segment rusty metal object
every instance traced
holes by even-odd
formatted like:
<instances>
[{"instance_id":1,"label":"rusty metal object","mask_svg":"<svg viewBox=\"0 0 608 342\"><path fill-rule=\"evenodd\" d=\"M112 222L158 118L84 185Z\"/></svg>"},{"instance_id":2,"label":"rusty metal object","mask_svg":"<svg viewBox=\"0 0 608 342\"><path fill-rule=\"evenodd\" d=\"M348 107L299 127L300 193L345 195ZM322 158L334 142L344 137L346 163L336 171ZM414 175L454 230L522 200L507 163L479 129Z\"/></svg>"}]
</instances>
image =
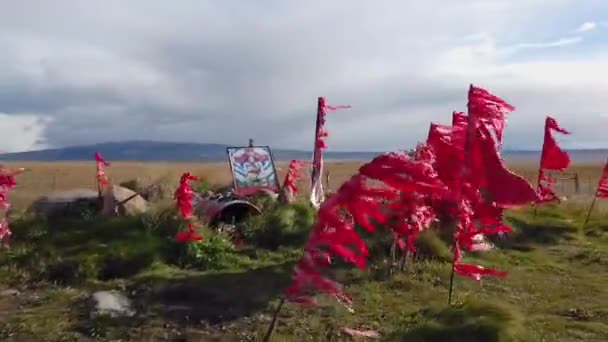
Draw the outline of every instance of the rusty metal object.
<instances>
[{"instance_id":1,"label":"rusty metal object","mask_svg":"<svg viewBox=\"0 0 608 342\"><path fill-rule=\"evenodd\" d=\"M248 201L231 195L217 195L210 197L199 197L194 201L195 211L197 216L205 218L210 225L211 226L216 226L221 223L235 224L243 221L248 217L261 214L261 209Z\"/></svg>"}]
</instances>

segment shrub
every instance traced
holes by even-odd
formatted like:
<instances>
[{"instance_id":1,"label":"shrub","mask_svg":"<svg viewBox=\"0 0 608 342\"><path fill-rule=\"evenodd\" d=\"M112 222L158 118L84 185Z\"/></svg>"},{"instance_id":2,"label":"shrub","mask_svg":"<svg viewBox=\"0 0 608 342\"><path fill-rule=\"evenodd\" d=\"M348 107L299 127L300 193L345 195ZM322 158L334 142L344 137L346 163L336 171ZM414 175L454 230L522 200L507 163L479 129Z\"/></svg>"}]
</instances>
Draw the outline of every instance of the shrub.
<instances>
[{"instance_id":1,"label":"shrub","mask_svg":"<svg viewBox=\"0 0 608 342\"><path fill-rule=\"evenodd\" d=\"M431 228L425 230L420 233L416 242L416 252L415 254L417 259L422 259L444 261L452 261L452 253L449 247L444 240L441 239L440 234L436 229Z\"/></svg>"},{"instance_id":2,"label":"shrub","mask_svg":"<svg viewBox=\"0 0 608 342\"><path fill-rule=\"evenodd\" d=\"M244 225L241 232L244 240L258 247L275 250L282 246L302 246L306 241L310 228L314 222L315 217L315 213L314 209L305 204L298 203L288 205L276 204L265 211L261 215L250 217Z\"/></svg>"},{"instance_id":3,"label":"shrub","mask_svg":"<svg viewBox=\"0 0 608 342\"><path fill-rule=\"evenodd\" d=\"M228 268L238 261L239 257L236 253L233 243L221 234L210 233L212 234L206 234L202 243L189 243L185 244L176 242L171 242L173 250L171 259L181 267L190 268L194 268L202 270L208 270Z\"/></svg>"},{"instance_id":4,"label":"shrub","mask_svg":"<svg viewBox=\"0 0 608 342\"><path fill-rule=\"evenodd\" d=\"M155 261L163 256L164 242L156 237L141 237L136 240L120 242L110 245L103 253L104 257L99 259L98 266L99 270L97 276L100 280L105 280L117 278L125 278L136 274L148 267Z\"/></svg>"}]
</instances>

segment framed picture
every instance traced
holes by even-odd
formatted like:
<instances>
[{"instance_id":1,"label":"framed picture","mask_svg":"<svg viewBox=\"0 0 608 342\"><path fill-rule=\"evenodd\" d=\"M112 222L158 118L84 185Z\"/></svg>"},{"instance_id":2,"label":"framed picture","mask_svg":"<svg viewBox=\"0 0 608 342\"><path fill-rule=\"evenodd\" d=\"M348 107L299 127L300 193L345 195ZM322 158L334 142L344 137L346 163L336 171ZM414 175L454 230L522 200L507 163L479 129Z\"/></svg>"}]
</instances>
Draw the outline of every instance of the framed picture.
<instances>
[{"instance_id":1,"label":"framed picture","mask_svg":"<svg viewBox=\"0 0 608 342\"><path fill-rule=\"evenodd\" d=\"M261 190L269 190L277 193L281 190L271 151L268 146L248 146L246 147L231 147L227 148L229 163L233 179L235 193L241 195L246 196L251 195Z\"/></svg>"}]
</instances>

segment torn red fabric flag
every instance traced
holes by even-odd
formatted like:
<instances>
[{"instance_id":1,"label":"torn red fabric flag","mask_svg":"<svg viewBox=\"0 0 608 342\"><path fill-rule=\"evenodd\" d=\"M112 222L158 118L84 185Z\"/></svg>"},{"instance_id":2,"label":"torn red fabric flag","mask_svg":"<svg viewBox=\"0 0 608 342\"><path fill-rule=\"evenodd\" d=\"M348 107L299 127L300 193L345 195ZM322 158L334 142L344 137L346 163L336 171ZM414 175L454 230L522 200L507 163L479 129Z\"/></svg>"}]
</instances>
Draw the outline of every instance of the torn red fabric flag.
<instances>
[{"instance_id":1,"label":"torn red fabric flag","mask_svg":"<svg viewBox=\"0 0 608 342\"><path fill-rule=\"evenodd\" d=\"M327 105L324 97L319 97L318 101L314 148L311 169L311 179L310 188L311 190L310 201L313 206L318 209L321 203L325 198L321 177L323 172L323 150L327 148L325 139L328 135L328 132L325 126L327 110L336 111L334 110L350 108L352 107L348 105L343 105L333 106Z\"/></svg>"},{"instance_id":2,"label":"torn red fabric flag","mask_svg":"<svg viewBox=\"0 0 608 342\"><path fill-rule=\"evenodd\" d=\"M195 232L194 226L191 221L194 211L193 203L192 202L194 198L194 192L191 187L190 180L199 181L201 180L197 177L192 175L188 172L184 172L181 177L179 185L175 192L174 196L176 200L176 206L180 215L187 223L187 232L178 232L176 237L177 241L184 243L201 241L203 240L201 236Z\"/></svg>"},{"instance_id":3,"label":"torn red fabric flag","mask_svg":"<svg viewBox=\"0 0 608 342\"><path fill-rule=\"evenodd\" d=\"M546 120L543 146L541 160L541 168L547 170L553 170L562 171L568 167L570 163L570 157L568 153L560 148L552 133L554 131L564 134L571 134L559 126L556 120L547 116Z\"/></svg>"},{"instance_id":4,"label":"torn red fabric flag","mask_svg":"<svg viewBox=\"0 0 608 342\"><path fill-rule=\"evenodd\" d=\"M355 229L355 223L370 232L375 232L375 224L387 224L388 219L380 204L389 202L395 205L400 192L419 192L423 194L429 194L448 191L430 165L410 158L404 153L384 153L360 168L359 173L343 184L334 194L321 204L317 214L317 221L313 226L303 256L295 267L291 283L285 291L285 298L292 302L314 304L314 292L321 292L333 296L349 308L352 301L340 284L330 279L325 273L333 258L340 258L363 270L367 266L368 248ZM384 187L371 187L367 184L369 180L384 182ZM425 151L419 150L420 158L429 154Z\"/></svg>"},{"instance_id":5,"label":"torn red fabric flag","mask_svg":"<svg viewBox=\"0 0 608 342\"><path fill-rule=\"evenodd\" d=\"M109 184L109 181L105 175L104 166L108 166L112 165L110 163L105 161L101 154L99 152L95 152L94 157L96 161L96 167L98 183L99 183L100 187Z\"/></svg>"},{"instance_id":6,"label":"torn red fabric flag","mask_svg":"<svg viewBox=\"0 0 608 342\"><path fill-rule=\"evenodd\" d=\"M499 155L494 142L487 127L483 125L478 128L477 133L471 145L472 154L471 158L476 162L472 171L473 176L483 188L487 190L492 200L501 208L511 208L529 204L534 202L538 199L536 191L526 179L512 172L506 168L502 159Z\"/></svg>"},{"instance_id":7,"label":"torn red fabric flag","mask_svg":"<svg viewBox=\"0 0 608 342\"><path fill-rule=\"evenodd\" d=\"M488 92L487 90L471 85L469 91L468 114L469 117L473 116L476 123L483 125L491 129L489 130L495 135L497 147L502 144L503 134L508 114L516 108L502 99Z\"/></svg>"},{"instance_id":8,"label":"torn red fabric flag","mask_svg":"<svg viewBox=\"0 0 608 342\"><path fill-rule=\"evenodd\" d=\"M10 203L8 201L8 195L11 190L16 186L16 182L15 175L21 173L23 169L20 169L16 171L12 171L3 167L4 166L0 165L0 243L6 243L9 239L12 234L8 221L8 211L10 207Z\"/></svg>"},{"instance_id":9,"label":"torn red fabric flag","mask_svg":"<svg viewBox=\"0 0 608 342\"><path fill-rule=\"evenodd\" d=\"M562 171L568 167L570 163L570 158L568 153L560 148L552 133L553 131L565 134L571 134L559 126L557 122L554 118L547 116L545 124L544 137L540 165L538 173L538 179L537 190L539 197L538 203L555 201L559 201L558 197L555 193L553 188L554 182L553 178L544 171L549 170Z\"/></svg>"},{"instance_id":10,"label":"torn red fabric flag","mask_svg":"<svg viewBox=\"0 0 608 342\"><path fill-rule=\"evenodd\" d=\"M456 274L466 276L478 281L485 275L505 277L507 273L491 269L487 269L482 266L463 263L461 247L471 250L489 249L491 246L483 244L483 236L511 231L501 221L502 208L521 206L534 201L537 197L533 188L526 180L510 171L506 168L498 150L502 143L502 138L508 113L515 109L512 105L482 89L471 85L468 96L468 113L466 125L463 122L464 115L453 115L453 121L458 128L453 128L452 142L455 147L461 148L463 157L460 192L459 209L456 213L458 223L455 235L453 270ZM461 133L466 126L466 134Z\"/></svg>"},{"instance_id":11,"label":"torn red fabric flag","mask_svg":"<svg viewBox=\"0 0 608 342\"><path fill-rule=\"evenodd\" d=\"M605 166L596 191L596 197L605 199L608 198L608 160Z\"/></svg>"},{"instance_id":12,"label":"torn red fabric flag","mask_svg":"<svg viewBox=\"0 0 608 342\"><path fill-rule=\"evenodd\" d=\"M299 160L292 160L289 164L287 173L284 180L282 188L283 196L285 202L288 203L292 202L298 191L297 182L302 178L301 169L306 162Z\"/></svg>"}]
</instances>

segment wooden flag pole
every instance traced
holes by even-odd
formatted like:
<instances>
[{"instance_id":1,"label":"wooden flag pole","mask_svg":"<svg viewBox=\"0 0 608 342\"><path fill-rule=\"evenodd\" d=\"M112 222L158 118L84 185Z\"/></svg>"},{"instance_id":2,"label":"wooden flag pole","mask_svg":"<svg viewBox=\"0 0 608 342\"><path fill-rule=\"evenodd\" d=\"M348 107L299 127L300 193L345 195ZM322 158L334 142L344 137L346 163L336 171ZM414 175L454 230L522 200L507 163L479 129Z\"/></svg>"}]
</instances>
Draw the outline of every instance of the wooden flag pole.
<instances>
[{"instance_id":1,"label":"wooden flag pole","mask_svg":"<svg viewBox=\"0 0 608 342\"><path fill-rule=\"evenodd\" d=\"M311 194L314 190L314 188L317 178L320 183L321 179L322 166L316 169L315 161L319 160L320 165L323 165L321 160L322 156L322 152L317 147L317 142L322 123L321 122L321 116L323 115L324 105L324 100L322 97L318 97L317 111L316 118L315 130L313 146L313 156L311 166L311 177L310 184ZM310 203L312 207L316 209L316 207L313 202L311 197Z\"/></svg>"},{"instance_id":2,"label":"wooden flag pole","mask_svg":"<svg viewBox=\"0 0 608 342\"><path fill-rule=\"evenodd\" d=\"M594 196L587 214L583 224L581 228L581 231L584 231L589 220L592 212L594 208L597 198L597 190L596 193Z\"/></svg>"}]
</instances>

